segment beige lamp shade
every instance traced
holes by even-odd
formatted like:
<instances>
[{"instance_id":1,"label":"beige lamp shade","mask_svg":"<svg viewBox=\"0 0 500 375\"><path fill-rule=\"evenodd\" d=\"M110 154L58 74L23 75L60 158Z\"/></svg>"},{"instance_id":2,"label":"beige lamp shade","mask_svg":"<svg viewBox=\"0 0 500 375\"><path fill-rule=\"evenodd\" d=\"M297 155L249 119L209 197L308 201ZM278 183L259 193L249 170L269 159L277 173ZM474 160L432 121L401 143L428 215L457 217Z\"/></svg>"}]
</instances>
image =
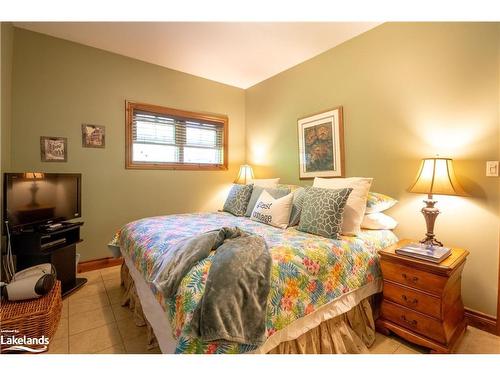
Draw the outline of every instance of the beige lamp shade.
<instances>
[{"instance_id":1,"label":"beige lamp shade","mask_svg":"<svg viewBox=\"0 0 500 375\"><path fill-rule=\"evenodd\" d=\"M468 195L459 183L455 175L453 165L452 159L446 158L427 158L422 160L418 174L414 183L409 189L409 192L426 194L431 195L435 194L442 195L451 195L468 196Z\"/></svg>"},{"instance_id":2,"label":"beige lamp shade","mask_svg":"<svg viewBox=\"0 0 500 375\"><path fill-rule=\"evenodd\" d=\"M239 184L246 184L251 180L255 177L254 176L252 168L250 165L241 165L240 168L238 176L234 182L234 183Z\"/></svg>"},{"instance_id":3,"label":"beige lamp shade","mask_svg":"<svg viewBox=\"0 0 500 375\"><path fill-rule=\"evenodd\" d=\"M24 173L24 178L29 179L43 179L44 177L44 173L36 172L28 172Z\"/></svg>"}]
</instances>

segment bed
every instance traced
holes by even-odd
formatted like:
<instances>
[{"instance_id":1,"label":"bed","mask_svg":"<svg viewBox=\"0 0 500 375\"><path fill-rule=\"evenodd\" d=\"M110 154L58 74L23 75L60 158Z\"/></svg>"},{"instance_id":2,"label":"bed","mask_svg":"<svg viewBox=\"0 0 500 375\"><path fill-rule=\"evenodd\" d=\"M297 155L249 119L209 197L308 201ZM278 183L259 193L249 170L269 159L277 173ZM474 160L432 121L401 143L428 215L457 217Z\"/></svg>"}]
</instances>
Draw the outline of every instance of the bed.
<instances>
[{"instance_id":1,"label":"bed","mask_svg":"<svg viewBox=\"0 0 500 375\"><path fill-rule=\"evenodd\" d=\"M225 212L214 212L153 217L134 221L124 226L115 237L115 245L119 246L144 315L156 338L163 353L261 353L289 351L283 343L303 337L304 333L327 329L323 324L358 308L361 313L367 309L366 300L381 290L381 277L377 251L396 242L397 238L391 230L363 230L357 237L344 237L340 240L333 240L298 231L294 228L281 229L253 221L245 217L237 217ZM184 237L197 235L223 226L238 227L244 230L261 235L267 242L273 263L271 274L271 290L268 297L266 327L267 341L259 347L248 345L224 342L203 342L190 333L190 318L203 293L213 254L196 264L183 279L175 296L167 299L147 281L155 260L174 243Z\"/></svg>"}]
</instances>

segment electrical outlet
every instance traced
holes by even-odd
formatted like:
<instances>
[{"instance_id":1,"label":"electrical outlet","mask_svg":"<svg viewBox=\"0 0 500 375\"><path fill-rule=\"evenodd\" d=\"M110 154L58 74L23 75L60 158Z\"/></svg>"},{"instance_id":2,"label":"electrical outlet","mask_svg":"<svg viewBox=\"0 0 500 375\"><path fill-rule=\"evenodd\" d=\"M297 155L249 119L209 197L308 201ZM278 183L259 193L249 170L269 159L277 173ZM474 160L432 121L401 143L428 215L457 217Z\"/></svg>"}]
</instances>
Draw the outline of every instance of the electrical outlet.
<instances>
[{"instance_id":1,"label":"electrical outlet","mask_svg":"<svg viewBox=\"0 0 500 375\"><path fill-rule=\"evenodd\" d=\"M498 177L499 175L499 161L487 161L486 164L486 176L491 177Z\"/></svg>"}]
</instances>

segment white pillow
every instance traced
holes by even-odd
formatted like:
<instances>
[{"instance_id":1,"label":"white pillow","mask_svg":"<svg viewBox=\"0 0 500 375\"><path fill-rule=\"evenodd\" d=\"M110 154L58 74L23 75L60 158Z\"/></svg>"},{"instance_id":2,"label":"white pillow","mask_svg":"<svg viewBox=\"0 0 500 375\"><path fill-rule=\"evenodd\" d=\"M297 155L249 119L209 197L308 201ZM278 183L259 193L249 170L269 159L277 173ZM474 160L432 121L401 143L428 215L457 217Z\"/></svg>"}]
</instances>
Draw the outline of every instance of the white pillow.
<instances>
[{"instance_id":1,"label":"white pillow","mask_svg":"<svg viewBox=\"0 0 500 375\"><path fill-rule=\"evenodd\" d=\"M293 192L281 198L275 199L265 190L264 190L259 197L250 217L252 220L271 225L283 229L287 228L289 222L293 199Z\"/></svg>"},{"instance_id":2,"label":"white pillow","mask_svg":"<svg viewBox=\"0 0 500 375\"><path fill-rule=\"evenodd\" d=\"M276 188L279 182L280 178L273 178L271 179L253 179L249 180L248 184L253 184L256 186L258 186L268 188Z\"/></svg>"},{"instance_id":3,"label":"white pillow","mask_svg":"<svg viewBox=\"0 0 500 375\"><path fill-rule=\"evenodd\" d=\"M371 229L378 230L387 229L391 230L395 228L398 224L396 220L390 216L381 212L373 213L365 215L362 222L361 227L365 229Z\"/></svg>"},{"instance_id":4,"label":"white pillow","mask_svg":"<svg viewBox=\"0 0 500 375\"><path fill-rule=\"evenodd\" d=\"M358 177L344 178L322 178L316 177L314 180L313 187L332 189L352 188L353 189L348 198L344 211L342 225L342 235L356 235L360 232L362 220L365 213L368 194L373 178Z\"/></svg>"}]
</instances>

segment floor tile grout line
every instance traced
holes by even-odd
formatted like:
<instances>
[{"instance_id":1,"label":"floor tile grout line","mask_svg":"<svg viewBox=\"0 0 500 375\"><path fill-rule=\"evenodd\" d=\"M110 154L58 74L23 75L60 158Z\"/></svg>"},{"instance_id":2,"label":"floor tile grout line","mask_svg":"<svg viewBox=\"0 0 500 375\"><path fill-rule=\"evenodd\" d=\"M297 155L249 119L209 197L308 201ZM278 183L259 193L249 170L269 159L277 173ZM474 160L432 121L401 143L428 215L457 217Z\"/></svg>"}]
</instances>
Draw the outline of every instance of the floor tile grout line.
<instances>
[{"instance_id":1,"label":"floor tile grout line","mask_svg":"<svg viewBox=\"0 0 500 375\"><path fill-rule=\"evenodd\" d=\"M110 305L111 307L112 312L116 323L118 323L118 322L126 319L122 319L118 320L117 315L116 315L114 310L112 306L114 305ZM118 304L113 304L116 305Z\"/></svg>"},{"instance_id":2,"label":"floor tile grout line","mask_svg":"<svg viewBox=\"0 0 500 375\"><path fill-rule=\"evenodd\" d=\"M73 314L70 314L68 310L68 319L70 315L73 316L80 314L84 314L96 311L103 308L111 307L112 305L110 304L108 305L102 305L96 308L92 308L91 310L83 311L78 311Z\"/></svg>"},{"instance_id":3,"label":"floor tile grout line","mask_svg":"<svg viewBox=\"0 0 500 375\"><path fill-rule=\"evenodd\" d=\"M76 313L72 315L72 317L76 317L74 316L90 313L92 313L102 309L111 308L111 305L106 305L108 306L101 306L101 307L86 311ZM69 319L69 316L68 317Z\"/></svg>"},{"instance_id":4,"label":"floor tile grout line","mask_svg":"<svg viewBox=\"0 0 500 375\"><path fill-rule=\"evenodd\" d=\"M120 329L119 329L115 313L113 309L114 308L111 308L113 316L115 320L116 326L116 328L120 337L121 343L123 347L124 351L124 352L128 354L125 345L125 341L122 334ZM109 294L105 284L104 285L110 306L112 305L111 303L111 299L109 296ZM102 274L100 271L100 275L102 279ZM103 282L104 284L104 279Z\"/></svg>"},{"instance_id":5,"label":"floor tile grout line","mask_svg":"<svg viewBox=\"0 0 500 375\"><path fill-rule=\"evenodd\" d=\"M103 293L107 291L106 290L104 284L103 285L103 291L96 291L90 294L84 295L78 295L78 298L77 296L76 301L81 300L87 299L88 297L92 297L101 294L105 294ZM71 299L74 301L75 299L76 298Z\"/></svg>"},{"instance_id":6,"label":"floor tile grout line","mask_svg":"<svg viewBox=\"0 0 500 375\"><path fill-rule=\"evenodd\" d=\"M70 320L69 305L69 297L68 295L67 304L67 332L66 336L67 342L67 354L71 353L70 352L70 348L69 331Z\"/></svg>"},{"instance_id":7,"label":"floor tile grout line","mask_svg":"<svg viewBox=\"0 0 500 375\"><path fill-rule=\"evenodd\" d=\"M80 311L79 311L72 315L74 316L75 316L75 314L89 313L103 308L110 307L111 309L111 302L110 302L108 294L105 287L103 282L104 291L104 294L106 294L106 298L108 302L108 305L102 306L101 306L97 308L82 312ZM71 304L69 300L68 301L68 321L69 323L69 318L71 314L70 312L71 308ZM83 299L87 299L85 298L96 296L94 295L99 295L99 292L83 297L80 298Z\"/></svg>"},{"instance_id":8,"label":"floor tile grout line","mask_svg":"<svg viewBox=\"0 0 500 375\"><path fill-rule=\"evenodd\" d=\"M118 333L120 337L122 346L123 346L125 353L129 354L128 353L125 345L125 341L121 332L121 331L117 325L117 327Z\"/></svg>"},{"instance_id":9,"label":"floor tile grout line","mask_svg":"<svg viewBox=\"0 0 500 375\"><path fill-rule=\"evenodd\" d=\"M105 350L113 347L117 345L112 345L110 346L109 346L98 351L91 353L94 354L99 354L103 351ZM110 353L113 354L115 353ZM122 344L123 346L123 343Z\"/></svg>"},{"instance_id":10,"label":"floor tile grout line","mask_svg":"<svg viewBox=\"0 0 500 375\"><path fill-rule=\"evenodd\" d=\"M101 328L110 325L114 323L118 323L115 321L111 321L113 322L107 322L101 325L86 329L73 334L69 334L69 337L72 337L80 334L86 332L99 328Z\"/></svg>"},{"instance_id":11,"label":"floor tile grout line","mask_svg":"<svg viewBox=\"0 0 500 375\"><path fill-rule=\"evenodd\" d=\"M99 328L105 327L109 325L116 324L116 322L112 322L100 326L85 330L73 335L69 335L68 340L68 354L95 354L98 352L86 353L71 353L70 350L70 342L69 337L78 335L79 334L93 330ZM115 345L111 345L100 350L98 351L101 351L109 348ZM115 328L118 330L118 327ZM120 338L121 340L121 336L120 334Z\"/></svg>"},{"instance_id":12,"label":"floor tile grout line","mask_svg":"<svg viewBox=\"0 0 500 375\"><path fill-rule=\"evenodd\" d=\"M108 288L107 289L103 279L102 278L102 274L100 273L101 278L103 281L104 289L106 293L108 300L109 304L112 305L111 300L109 293Z\"/></svg>"},{"instance_id":13,"label":"floor tile grout line","mask_svg":"<svg viewBox=\"0 0 500 375\"><path fill-rule=\"evenodd\" d=\"M71 353L70 344L70 336L69 332L70 318L70 302L68 297L68 329L67 335L68 333L67 342L67 353L69 354Z\"/></svg>"},{"instance_id":14,"label":"floor tile grout line","mask_svg":"<svg viewBox=\"0 0 500 375\"><path fill-rule=\"evenodd\" d=\"M80 297L80 295L77 299L73 299L73 304L77 302L84 301L82 300L87 300L90 298L92 298L100 295L101 294L106 294L106 298L107 296L107 295L106 291L101 291L103 292L98 292L93 294L89 294L83 297ZM70 310L71 310L71 308L67 309ZM71 303L70 304L71 306Z\"/></svg>"},{"instance_id":15,"label":"floor tile grout line","mask_svg":"<svg viewBox=\"0 0 500 375\"><path fill-rule=\"evenodd\" d=\"M110 278L105 279L103 275L101 270L99 270L99 273L103 281L107 280L111 280L115 278L119 278L120 276L120 272L119 270L115 271L117 272L117 275Z\"/></svg>"},{"instance_id":16,"label":"floor tile grout line","mask_svg":"<svg viewBox=\"0 0 500 375\"><path fill-rule=\"evenodd\" d=\"M401 347L401 343L400 343L395 340L393 340L396 344L397 342L397 345L393 352L390 354L395 354L397 350Z\"/></svg>"},{"instance_id":17,"label":"floor tile grout line","mask_svg":"<svg viewBox=\"0 0 500 375\"><path fill-rule=\"evenodd\" d=\"M99 310L99 309L104 307L105 308L109 307L113 320L112 322L106 322L105 324L101 325L91 328L72 334L70 334L69 329L69 322L70 316L69 307L71 306L68 306L68 351L70 351L69 345L70 347L69 337L78 335L79 334L90 331L90 330L103 327L117 322L113 311L111 307L109 296L105 287L104 282L102 278L102 276L99 272L100 281L103 285L109 305L105 306L85 312L83 313L87 313ZM84 314L80 312L79 314Z\"/></svg>"}]
</instances>

